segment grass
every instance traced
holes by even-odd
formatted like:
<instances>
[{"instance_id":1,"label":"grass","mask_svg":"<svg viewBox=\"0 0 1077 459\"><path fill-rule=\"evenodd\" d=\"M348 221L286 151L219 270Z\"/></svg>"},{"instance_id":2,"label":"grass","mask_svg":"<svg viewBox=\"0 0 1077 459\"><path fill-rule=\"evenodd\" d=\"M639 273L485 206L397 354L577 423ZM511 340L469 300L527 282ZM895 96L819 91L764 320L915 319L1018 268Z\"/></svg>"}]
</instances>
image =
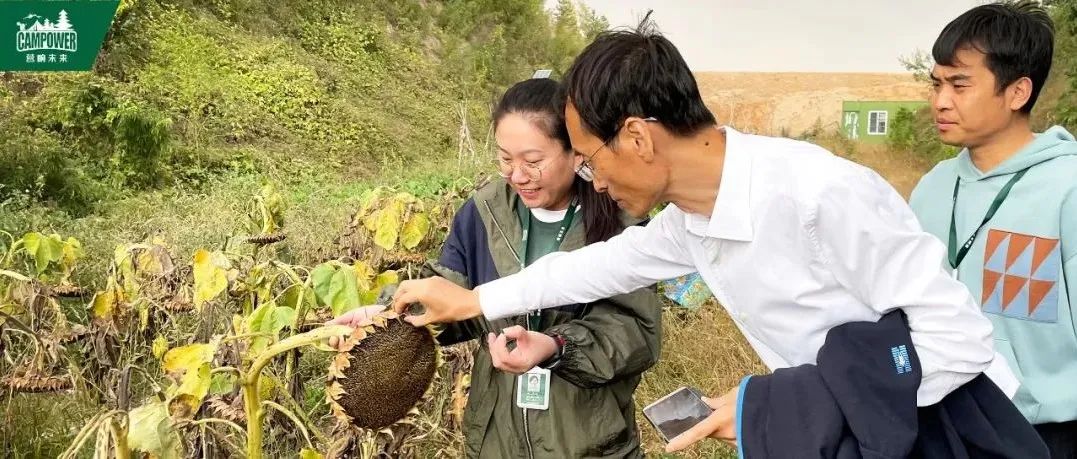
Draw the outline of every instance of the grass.
<instances>
[{"instance_id":1,"label":"grass","mask_svg":"<svg viewBox=\"0 0 1077 459\"><path fill-rule=\"evenodd\" d=\"M380 174L349 178L316 172L297 174L236 174L221 176L196 190L153 191L98 205L88 217L76 218L53 209L33 207L18 210L0 209L0 228L17 235L32 230L55 232L80 238L88 255L78 279L103 279L105 267L116 244L141 240L147 234L159 233L164 236L180 259L187 259L198 247L219 245L241 222L249 198L266 178L278 182L287 202L286 221L288 255L295 263L309 263L337 256L334 239L341 233L348 215L356 209L358 196L369 187L387 185L428 197L461 177L475 177L479 165L458 166L453 160L384 170ZM712 302L695 312L673 307L664 313L663 351L659 363L645 374L635 396L638 409L685 384L696 387L708 394L719 395L736 385L744 375L767 372L720 305ZM3 411L0 447L17 457L53 457L63 450L86 420L103 408L97 401L76 393L64 394L5 394L0 397ZM442 382L427 403L415 432L423 434L408 440L407 445L419 456L459 455L463 443L460 430L444 421L452 401L450 387ZM914 156L888 150L884 147L853 146L836 138L814 139L837 153L874 168L906 196L929 165ZM735 457L734 450L716 441L706 441L679 455L663 455L664 444L639 412L637 416L647 457ZM329 421L320 402L318 379L323 366L316 355L304 357L308 382L308 413L322 424ZM292 454L291 442L283 441L267 454Z\"/></svg>"},{"instance_id":2,"label":"grass","mask_svg":"<svg viewBox=\"0 0 1077 459\"><path fill-rule=\"evenodd\" d=\"M661 358L657 364L645 374L635 394L637 409L637 422L640 426L647 457L681 457L692 458L737 457L734 449L716 441L705 441L678 455L667 455L663 453L665 444L642 415L641 408L682 386L692 386L711 396L717 397L737 385L744 375L761 374L768 372L722 307L712 300L695 312L679 308L668 309L663 315L663 338Z\"/></svg>"}]
</instances>

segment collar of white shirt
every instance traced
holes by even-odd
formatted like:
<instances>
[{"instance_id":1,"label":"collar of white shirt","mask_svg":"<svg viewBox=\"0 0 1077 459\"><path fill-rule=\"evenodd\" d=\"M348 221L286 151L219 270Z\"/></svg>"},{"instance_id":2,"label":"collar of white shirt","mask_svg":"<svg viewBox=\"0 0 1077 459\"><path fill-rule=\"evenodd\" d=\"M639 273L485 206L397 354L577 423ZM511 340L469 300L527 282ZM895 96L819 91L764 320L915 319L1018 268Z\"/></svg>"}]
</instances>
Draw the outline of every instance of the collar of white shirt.
<instances>
[{"instance_id":1,"label":"collar of white shirt","mask_svg":"<svg viewBox=\"0 0 1077 459\"><path fill-rule=\"evenodd\" d=\"M750 202L752 159L751 153L742 147L742 134L730 127L719 128L726 134L726 143L719 187L715 204L710 217L696 214L687 214L686 224L687 230L698 236L748 242L752 241L753 237Z\"/></svg>"}]
</instances>

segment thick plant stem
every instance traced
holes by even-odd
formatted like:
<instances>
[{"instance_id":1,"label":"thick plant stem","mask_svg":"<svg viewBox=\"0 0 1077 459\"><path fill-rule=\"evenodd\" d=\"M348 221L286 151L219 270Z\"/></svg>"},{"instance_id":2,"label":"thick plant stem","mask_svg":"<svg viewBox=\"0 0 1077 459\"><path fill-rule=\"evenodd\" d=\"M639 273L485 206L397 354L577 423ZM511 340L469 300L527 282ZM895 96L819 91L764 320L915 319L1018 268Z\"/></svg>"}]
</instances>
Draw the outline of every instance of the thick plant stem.
<instances>
[{"instance_id":1,"label":"thick plant stem","mask_svg":"<svg viewBox=\"0 0 1077 459\"><path fill-rule=\"evenodd\" d=\"M253 378L246 378L242 386L243 390L244 404L247 420L247 457L250 459L262 459L262 439L263 433L261 420L262 416L262 407L258 385L259 379L256 373Z\"/></svg>"},{"instance_id":2,"label":"thick plant stem","mask_svg":"<svg viewBox=\"0 0 1077 459\"><path fill-rule=\"evenodd\" d=\"M121 427L115 418L109 419L109 425L115 446L115 455L116 459L131 459L131 455L128 443L126 429Z\"/></svg>"},{"instance_id":3,"label":"thick plant stem","mask_svg":"<svg viewBox=\"0 0 1077 459\"><path fill-rule=\"evenodd\" d=\"M262 402L260 397L259 384L262 370L271 360L275 356L295 348L316 343L327 339L332 336L345 336L353 330L349 327L340 325L331 325L321 327L306 333L290 337L271 346L262 352L255 358L247 372L241 376L245 410L247 417L247 458L252 459L262 459Z\"/></svg>"}]
</instances>

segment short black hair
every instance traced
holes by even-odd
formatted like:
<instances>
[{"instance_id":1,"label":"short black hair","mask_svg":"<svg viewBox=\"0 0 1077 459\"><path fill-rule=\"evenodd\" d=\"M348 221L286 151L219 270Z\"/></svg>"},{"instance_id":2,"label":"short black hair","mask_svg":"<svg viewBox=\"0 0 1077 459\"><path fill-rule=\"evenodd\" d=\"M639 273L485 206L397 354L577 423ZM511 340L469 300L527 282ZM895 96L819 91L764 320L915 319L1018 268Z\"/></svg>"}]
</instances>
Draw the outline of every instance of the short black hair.
<instances>
[{"instance_id":1,"label":"short black hair","mask_svg":"<svg viewBox=\"0 0 1077 459\"><path fill-rule=\"evenodd\" d=\"M672 133L682 136L689 136L704 128L716 125L715 119L702 100L695 78L676 47L655 30L648 14L634 30L603 31L576 58L567 73L564 81L567 97L579 114L584 128L604 141L609 141L614 138L622 122L630 116L653 117Z\"/></svg>"},{"instance_id":2,"label":"short black hair","mask_svg":"<svg viewBox=\"0 0 1077 459\"><path fill-rule=\"evenodd\" d=\"M977 6L958 17L945 27L934 44L932 54L936 63L948 66L954 65L956 53L961 49L972 48L984 54L987 67L995 77L999 92L1022 77L1030 77L1033 86L1029 101L1019 110L1026 114L1030 113L1048 76L1052 62L1054 43L1054 28L1051 18L1037 0L1021 0L1014 2L1002 2Z\"/></svg>"}]
</instances>

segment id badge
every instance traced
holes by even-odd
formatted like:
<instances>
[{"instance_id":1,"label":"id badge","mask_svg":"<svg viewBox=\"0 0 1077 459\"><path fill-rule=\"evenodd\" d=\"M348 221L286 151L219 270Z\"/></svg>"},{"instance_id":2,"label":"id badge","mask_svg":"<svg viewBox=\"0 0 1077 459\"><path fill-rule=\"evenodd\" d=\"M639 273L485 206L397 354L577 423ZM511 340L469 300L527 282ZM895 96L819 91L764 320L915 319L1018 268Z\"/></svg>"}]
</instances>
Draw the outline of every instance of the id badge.
<instances>
[{"instance_id":1,"label":"id badge","mask_svg":"<svg viewBox=\"0 0 1077 459\"><path fill-rule=\"evenodd\" d=\"M955 280L959 280L959 270L958 268L954 268L952 271L952 276Z\"/></svg>"},{"instance_id":2,"label":"id badge","mask_svg":"<svg viewBox=\"0 0 1077 459\"><path fill-rule=\"evenodd\" d=\"M698 272L661 282L662 290L665 296L681 306L691 310L699 309L713 295Z\"/></svg>"},{"instance_id":3,"label":"id badge","mask_svg":"<svg viewBox=\"0 0 1077 459\"><path fill-rule=\"evenodd\" d=\"M541 410L547 410L549 406L551 370L536 367L527 372L517 377L517 387L516 402L517 406L521 408Z\"/></svg>"}]
</instances>

